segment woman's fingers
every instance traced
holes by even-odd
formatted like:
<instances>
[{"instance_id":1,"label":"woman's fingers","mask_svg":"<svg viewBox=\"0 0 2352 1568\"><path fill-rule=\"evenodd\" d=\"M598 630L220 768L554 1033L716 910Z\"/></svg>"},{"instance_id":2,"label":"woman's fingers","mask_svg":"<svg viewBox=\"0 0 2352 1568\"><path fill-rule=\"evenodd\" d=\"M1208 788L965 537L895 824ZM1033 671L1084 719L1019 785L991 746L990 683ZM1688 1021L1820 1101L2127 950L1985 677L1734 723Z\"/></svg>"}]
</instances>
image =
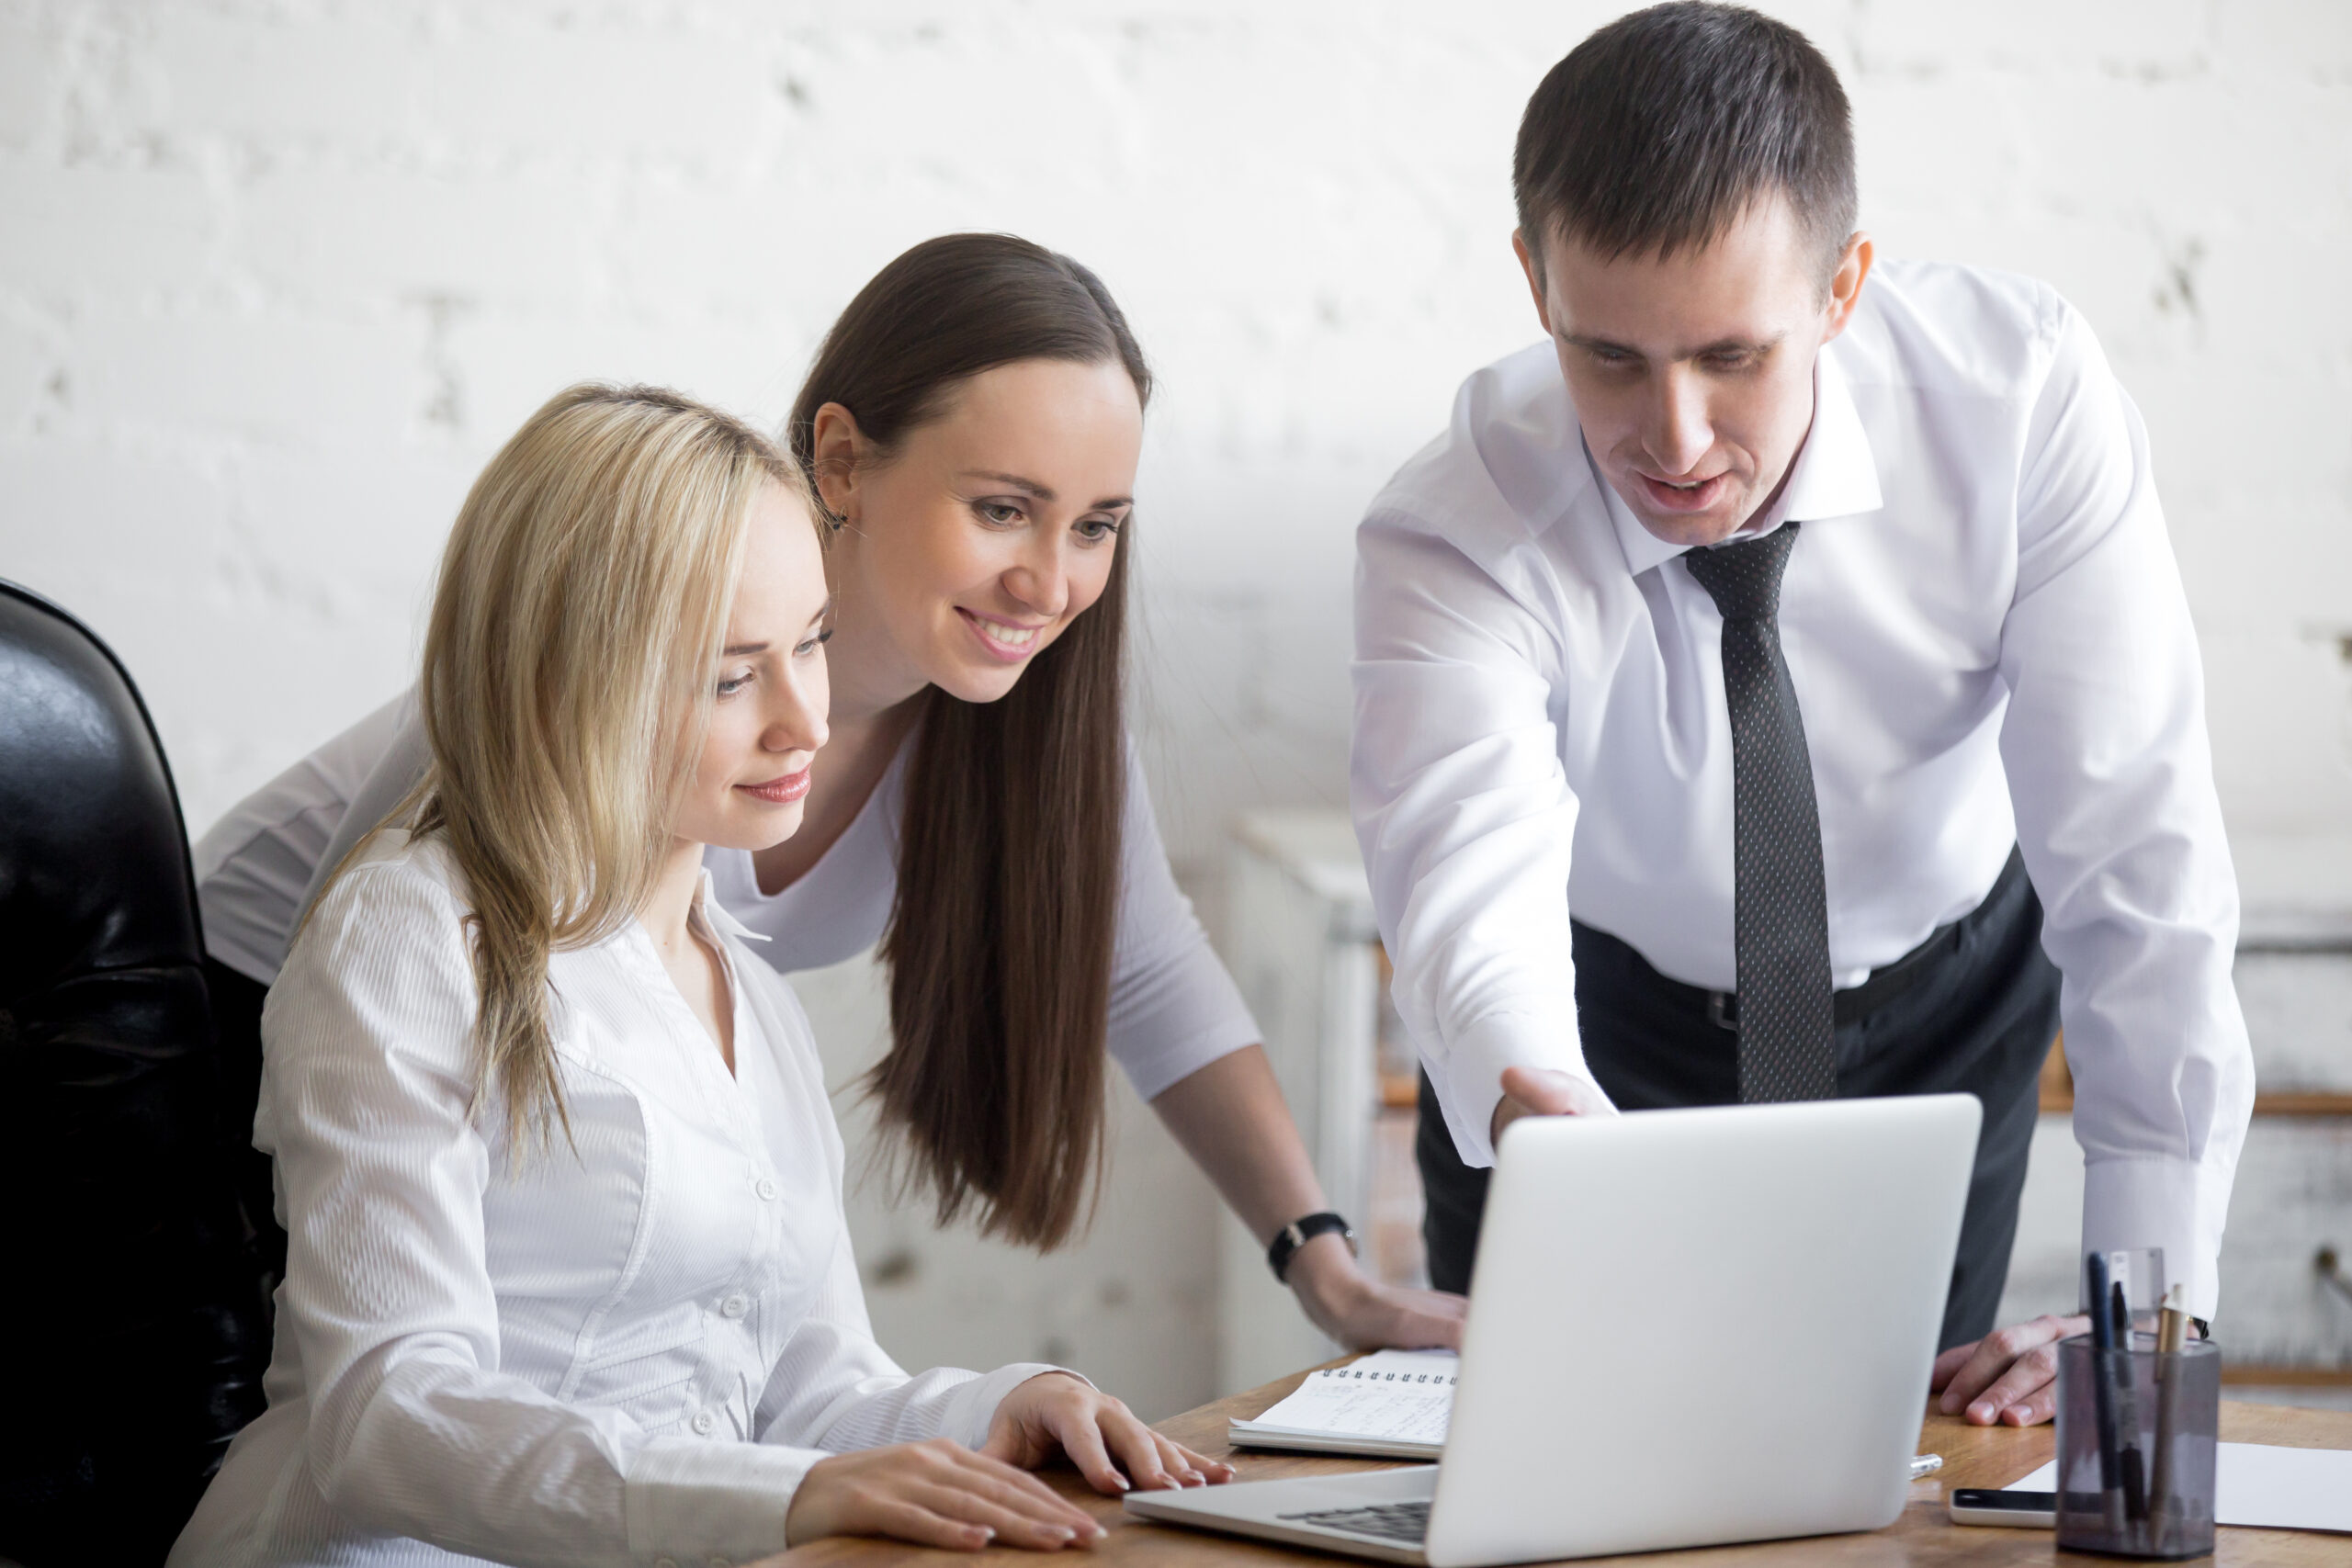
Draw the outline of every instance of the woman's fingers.
<instances>
[{"instance_id":1,"label":"woman's fingers","mask_svg":"<svg viewBox=\"0 0 2352 1568\"><path fill-rule=\"evenodd\" d=\"M952 1453L957 1473L954 1483L985 1501L1048 1525L1066 1528L1080 1537L1100 1531L1089 1515L1053 1491L1035 1475L998 1460L958 1447Z\"/></svg>"},{"instance_id":2,"label":"woman's fingers","mask_svg":"<svg viewBox=\"0 0 2352 1568\"><path fill-rule=\"evenodd\" d=\"M1101 1419L1102 1434L1135 1484L1145 1489L1170 1489L1189 1483L1182 1464L1171 1469L1162 1451L1159 1437L1124 1409L1103 1411ZM1189 1480L1196 1485L1202 1477Z\"/></svg>"},{"instance_id":3,"label":"woman's fingers","mask_svg":"<svg viewBox=\"0 0 2352 1568\"><path fill-rule=\"evenodd\" d=\"M1162 1447L1171 1450L1185 1464L1204 1476L1211 1483L1220 1483L1230 1481L1237 1472L1230 1464L1208 1458L1164 1438L1159 1438Z\"/></svg>"},{"instance_id":4,"label":"woman's fingers","mask_svg":"<svg viewBox=\"0 0 2352 1568\"><path fill-rule=\"evenodd\" d=\"M957 1551L978 1551L992 1542L1038 1549L1092 1543L1105 1532L1091 1517L1027 1472L940 1438L833 1456L810 1468L786 1513L786 1541L795 1545L823 1535L876 1533Z\"/></svg>"},{"instance_id":5,"label":"woman's fingers","mask_svg":"<svg viewBox=\"0 0 2352 1568\"><path fill-rule=\"evenodd\" d=\"M978 1551L995 1542L996 1532L981 1524L943 1515L911 1501L893 1498L876 1502L868 1517L854 1521L846 1533L875 1534L951 1551Z\"/></svg>"},{"instance_id":6,"label":"woman's fingers","mask_svg":"<svg viewBox=\"0 0 2352 1568\"><path fill-rule=\"evenodd\" d=\"M987 1531L1001 1544L1051 1551L1096 1537L1100 1529L1081 1514L1059 1510L1048 1515L1028 1500L989 1491L974 1477L962 1483L936 1483L916 1486L905 1500L936 1516Z\"/></svg>"},{"instance_id":7,"label":"woman's fingers","mask_svg":"<svg viewBox=\"0 0 2352 1568\"><path fill-rule=\"evenodd\" d=\"M1213 1473L1211 1462L1166 1437L1154 1433L1153 1437L1159 1450L1162 1468L1178 1478L1184 1485L1203 1485L1216 1478Z\"/></svg>"},{"instance_id":8,"label":"woman's fingers","mask_svg":"<svg viewBox=\"0 0 2352 1568\"><path fill-rule=\"evenodd\" d=\"M1090 1416L1080 1416L1067 1423L1068 1429L1059 1435L1065 1454L1096 1492L1114 1495L1128 1492L1134 1484L1114 1461L1097 1421Z\"/></svg>"}]
</instances>

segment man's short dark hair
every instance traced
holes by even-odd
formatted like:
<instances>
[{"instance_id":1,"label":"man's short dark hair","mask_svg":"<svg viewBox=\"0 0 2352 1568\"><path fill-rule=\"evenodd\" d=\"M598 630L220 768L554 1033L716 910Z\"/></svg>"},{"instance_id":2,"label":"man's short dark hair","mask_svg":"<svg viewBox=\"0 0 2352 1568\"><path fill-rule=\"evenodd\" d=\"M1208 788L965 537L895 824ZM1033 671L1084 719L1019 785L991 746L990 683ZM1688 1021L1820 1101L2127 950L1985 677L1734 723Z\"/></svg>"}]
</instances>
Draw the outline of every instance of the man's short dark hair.
<instances>
[{"instance_id":1,"label":"man's short dark hair","mask_svg":"<svg viewBox=\"0 0 2352 1568\"><path fill-rule=\"evenodd\" d=\"M1804 237L1831 270L1854 230L1857 206L1849 103L1830 62L1795 28L1741 6L1677 0L1627 15L1591 34L1549 72L1529 101L1518 134L1512 174L1521 231L1541 270L1544 239L1560 234L1611 258L1703 246L1723 234L1753 202L1776 191L1788 197Z\"/></svg>"}]
</instances>

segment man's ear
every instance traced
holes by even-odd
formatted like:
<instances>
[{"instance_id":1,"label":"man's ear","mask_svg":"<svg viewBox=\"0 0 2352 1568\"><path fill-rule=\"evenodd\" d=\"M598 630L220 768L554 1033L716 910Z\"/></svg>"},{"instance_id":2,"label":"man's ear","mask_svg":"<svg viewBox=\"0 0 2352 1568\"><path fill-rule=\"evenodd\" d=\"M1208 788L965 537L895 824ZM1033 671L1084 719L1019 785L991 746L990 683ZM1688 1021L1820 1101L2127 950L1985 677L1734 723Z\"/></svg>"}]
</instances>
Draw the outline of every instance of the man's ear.
<instances>
[{"instance_id":1,"label":"man's ear","mask_svg":"<svg viewBox=\"0 0 2352 1568\"><path fill-rule=\"evenodd\" d=\"M1548 301L1540 264L1522 231L1515 229L1511 236L1511 244L1525 276L1537 314L1546 336L1551 336L1552 327L1549 319Z\"/></svg>"},{"instance_id":2,"label":"man's ear","mask_svg":"<svg viewBox=\"0 0 2352 1568\"><path fill-rule=\"evenodd\" d=\"M1874 246L1867 232L1859 231L1850 236L1829 282L1825 344L1842 333L1859 302L1874 258Z\"/></svg>"}]
</instances>

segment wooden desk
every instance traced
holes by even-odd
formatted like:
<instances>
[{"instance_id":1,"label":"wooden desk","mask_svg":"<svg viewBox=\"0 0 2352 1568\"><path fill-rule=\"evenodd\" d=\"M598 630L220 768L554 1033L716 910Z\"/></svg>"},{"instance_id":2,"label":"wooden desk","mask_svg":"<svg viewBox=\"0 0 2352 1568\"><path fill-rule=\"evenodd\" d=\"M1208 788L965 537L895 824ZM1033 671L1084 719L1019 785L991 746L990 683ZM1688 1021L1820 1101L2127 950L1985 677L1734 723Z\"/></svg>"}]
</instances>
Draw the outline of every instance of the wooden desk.
<instances>
[{"instance_id":1,"label":"wooden desk","mask_svg":"<svg viewBox=\"0 0 2352 1568\"><path fill-rule=\"evenodd\" d=\"M1885 1568L2063 1562L2110 1565L2120 1560L2055 1551L2051 1531L1952 1526L1945 1514L1944 1493L1952 1486L1998 1487L2022 1478L2054 1455L2053 1428L1979 1428L1931 1413L1924 1422L1918 1452L1942 1454L1946 1464L1936 1476L1912 1485L1910 1504L1896 1523L1883 1531L1587 1561L1664 1568L1820 1564ZM1046 1471L1047 1482L1091 1511L1111 1533L1091 1553L1046 1555L1001 1549L976 1555L992 1562L1035 1568L1050 1562L1114 1568L1188 1568L1217 1562L1342 1564L1355 1560L1130 1519L1115 1500L1097 1496L1068 1468ZM1298 1386L1304 1371L1169 1419L1159 1429L1199 1452L1231 1461L1244 1481L1382 1468L1382 1462L1232 1450L1224 1438L1228 1417L1254 1417ZM2223 1403L2220 1432L2224 1440L2318 1448L2352 1448L2352 1413ZM2211 1563L2225 1568L2245 1565L2352 1565L2352 1539L2341 1535L2222 1528ZM832 1539L794 1550L756 1568L894 1568L973 1561L962 1555L880 1540Z\"/></svg>"}]
</instances>

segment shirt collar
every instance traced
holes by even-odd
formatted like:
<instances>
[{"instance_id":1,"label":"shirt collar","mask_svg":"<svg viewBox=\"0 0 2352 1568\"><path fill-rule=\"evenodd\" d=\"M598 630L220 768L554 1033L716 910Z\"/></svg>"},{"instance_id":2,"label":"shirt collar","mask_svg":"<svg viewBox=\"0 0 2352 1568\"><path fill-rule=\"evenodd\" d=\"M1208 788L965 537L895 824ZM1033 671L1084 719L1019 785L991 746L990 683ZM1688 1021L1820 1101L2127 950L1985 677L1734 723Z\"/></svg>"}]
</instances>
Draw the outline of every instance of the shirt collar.
<instances>
[{"instance_id":1,"label":"shirt collar","mask_svg":"<svg viewBox=\"0 0 2352 1568\"><path fill-rule=\"evenodd\" d=\"M702 870L695 897L695 907L714 930L725 935L753 942L769 942L771 938L742 924L716 897L713 875L706 865Z\"/></svg>"},{"instance_id":2,"label":"shirt collar","mask_svg":"<svg viewBox=\"0 0 2352 1568\"><path fill-rule=\"evenodd\" d=\"M1838 366L1832 343L1815 357L1815 416L1778 501L1742 534L1758 537L1790 520L1802 522L1872 513L1883 509L1883 500L1873 454L1846 378ZM1632 574L1636 576L1684 553L1687 547L1662 540L1645 527L1598 470L1588 447L1584 450Z\"/></svg>"}]
</instances>

